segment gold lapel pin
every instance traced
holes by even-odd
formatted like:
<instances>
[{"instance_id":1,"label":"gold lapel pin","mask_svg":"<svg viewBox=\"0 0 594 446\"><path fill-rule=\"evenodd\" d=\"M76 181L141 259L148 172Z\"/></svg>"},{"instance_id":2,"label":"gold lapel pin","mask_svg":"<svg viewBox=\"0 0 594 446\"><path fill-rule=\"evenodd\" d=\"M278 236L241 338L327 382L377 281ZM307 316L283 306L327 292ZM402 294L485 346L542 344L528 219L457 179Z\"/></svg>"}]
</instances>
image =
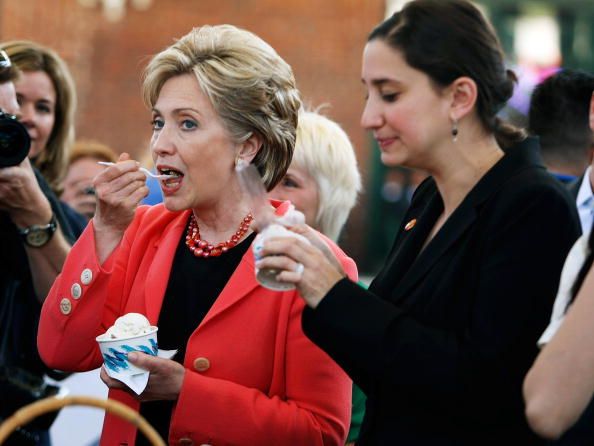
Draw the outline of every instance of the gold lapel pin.
<instances>
[{"instance_id":1,"label":"gold lapel pin","mask_svg":"<svg viewBox=\"0 0 594 446\"><path fill-rule=\"evenodd\" d=\"M417 223L417 219L414 218L411 220L405 225L404 230L407 231L411 230L416 224Z\"/></svg>"}]
</instances>

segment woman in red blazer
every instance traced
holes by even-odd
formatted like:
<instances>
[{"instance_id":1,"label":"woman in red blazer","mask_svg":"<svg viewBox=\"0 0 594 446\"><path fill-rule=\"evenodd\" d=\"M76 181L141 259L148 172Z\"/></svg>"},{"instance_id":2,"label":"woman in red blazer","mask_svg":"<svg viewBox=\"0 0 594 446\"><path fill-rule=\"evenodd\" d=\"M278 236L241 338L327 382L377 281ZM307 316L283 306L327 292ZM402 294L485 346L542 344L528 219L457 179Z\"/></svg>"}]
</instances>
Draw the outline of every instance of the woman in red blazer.
<instances>
[{"instance_id":1,"label":"woman in red blazer","mask_svg":"<svg viewBox=\"0 0 594 446\"><path fill-rule=\"evenodd\" d=\"M197 28L152 59L145 72L143 94L153 113L151 151L158 172L173 176L160 182L165 203L154 207L136 207L147 192L144 175L126 154L94 179L98 202L96 215L71 252L44 305L41 318L38 342L41 357L50 367L81 372L98 367L103 361L94 337L105 332L119 316L131 312L143 313L159 330L159 348L180 350L172 360L137 353L130 354L129 361L151 372L147 388L138 396L102 371L102 378L110 388L110 396L135 408L172 444L253 445L336 445L344 443L350 415L350 381L338 366L302 334L301 315L304 305L296 291L277 292L263 288L255 281L250 207L242 198L234 167L240 161L256 164L269 190L283 177L291 159L300 102L291 69L265 42L249 32L225 25ZM138 445L146 443L133 426L107 414L101 445ZM325 240L351 278L356 279L356 266L331 241Z\"/></svg>"}]
</instances>

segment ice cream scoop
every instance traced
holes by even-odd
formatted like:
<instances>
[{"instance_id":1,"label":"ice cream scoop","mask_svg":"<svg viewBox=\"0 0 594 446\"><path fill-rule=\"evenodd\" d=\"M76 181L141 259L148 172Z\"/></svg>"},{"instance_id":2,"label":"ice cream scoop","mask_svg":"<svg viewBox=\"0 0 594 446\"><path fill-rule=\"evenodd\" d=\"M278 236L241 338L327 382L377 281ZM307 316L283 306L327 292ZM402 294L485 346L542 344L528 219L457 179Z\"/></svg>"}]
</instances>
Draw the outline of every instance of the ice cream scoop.
<instances>
[{"instance_id":1,"label":"ice cream scoop","mask_svg":"<svg viewBox=\"0 0 594 446\"><path fill-rule=\"evenodd\" d=\"M137 313L129 313L120 317L115 321L114 325L107 330L103 338L112 339L122 339L136 336L150 333L156 327L151 327L150 323L144 315Z\"/></svg>"}]
</instances>

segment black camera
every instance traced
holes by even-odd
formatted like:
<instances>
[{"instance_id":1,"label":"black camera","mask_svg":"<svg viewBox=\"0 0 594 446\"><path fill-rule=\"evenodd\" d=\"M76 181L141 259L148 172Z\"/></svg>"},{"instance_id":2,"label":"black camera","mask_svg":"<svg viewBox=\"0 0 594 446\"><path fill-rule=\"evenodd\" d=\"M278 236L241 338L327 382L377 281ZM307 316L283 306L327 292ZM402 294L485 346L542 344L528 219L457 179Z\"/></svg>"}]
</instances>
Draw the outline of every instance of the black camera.
<instances>
[{"instance_id":1,"label":"black camera","mask_svg":"<svg viewBox=\"0 0 594 446\"><path fill-rule=\"evenodd\" d=\"M31 142L27 129L17 120L15 116L4 113L0 109L0 167L8 167L18 165L27 157L30 148Z\"/></svg>"}]
</instances>

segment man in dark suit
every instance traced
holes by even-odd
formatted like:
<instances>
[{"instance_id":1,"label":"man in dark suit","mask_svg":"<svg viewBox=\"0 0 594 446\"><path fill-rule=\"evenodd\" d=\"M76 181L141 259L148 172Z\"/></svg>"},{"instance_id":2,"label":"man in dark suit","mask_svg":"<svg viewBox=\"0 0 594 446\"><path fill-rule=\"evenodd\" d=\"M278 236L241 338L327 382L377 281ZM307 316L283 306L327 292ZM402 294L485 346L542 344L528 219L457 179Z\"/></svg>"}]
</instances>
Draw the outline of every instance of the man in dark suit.
<instances>
[{"instance_id":1,"label":"man in dark suit","mask_svg":"<svg viewBox=\"0 0 594 446\"><path fill-rule=\"evenodd\" d=\"M534 135L539 136L543 159L549 171L561 181L567 184L575 199L583 232L588 232L592 226L594 211L594 197L593 193L594 175L591 165L594 146L593 132L589 125L589 115L590 99L594 90L594 75L576 70L564 69L544 81L536 87L532 95L529 113L529 131Z\"/></svg>"},{"instance_id":2,"label":"man in dark suit","mask_svg":"<svg viewBox=\"0 0 594 446\"><path fill-rule=\"evenodd\" d=\"M536 88L533 94L530 112L530 131L540 133L543 158L550 163L548 167L555 176L557 172L566 173L560 166L568 166L568 160L574 160L576 167L582 163L579 159L579 155L590 161L582 175L567 184L570 191L575 198L583 234L591 232L594 215L594 175L592 155L594 144L594 76L587 73L570 70L565 70L549 78ZM571 446L590 445L594 440L594 400L592 400L576 424L559 439L550 444L557 446ZM556 163L564 154L567 155L565 163Z\"/></svg>"}]
</instances>

